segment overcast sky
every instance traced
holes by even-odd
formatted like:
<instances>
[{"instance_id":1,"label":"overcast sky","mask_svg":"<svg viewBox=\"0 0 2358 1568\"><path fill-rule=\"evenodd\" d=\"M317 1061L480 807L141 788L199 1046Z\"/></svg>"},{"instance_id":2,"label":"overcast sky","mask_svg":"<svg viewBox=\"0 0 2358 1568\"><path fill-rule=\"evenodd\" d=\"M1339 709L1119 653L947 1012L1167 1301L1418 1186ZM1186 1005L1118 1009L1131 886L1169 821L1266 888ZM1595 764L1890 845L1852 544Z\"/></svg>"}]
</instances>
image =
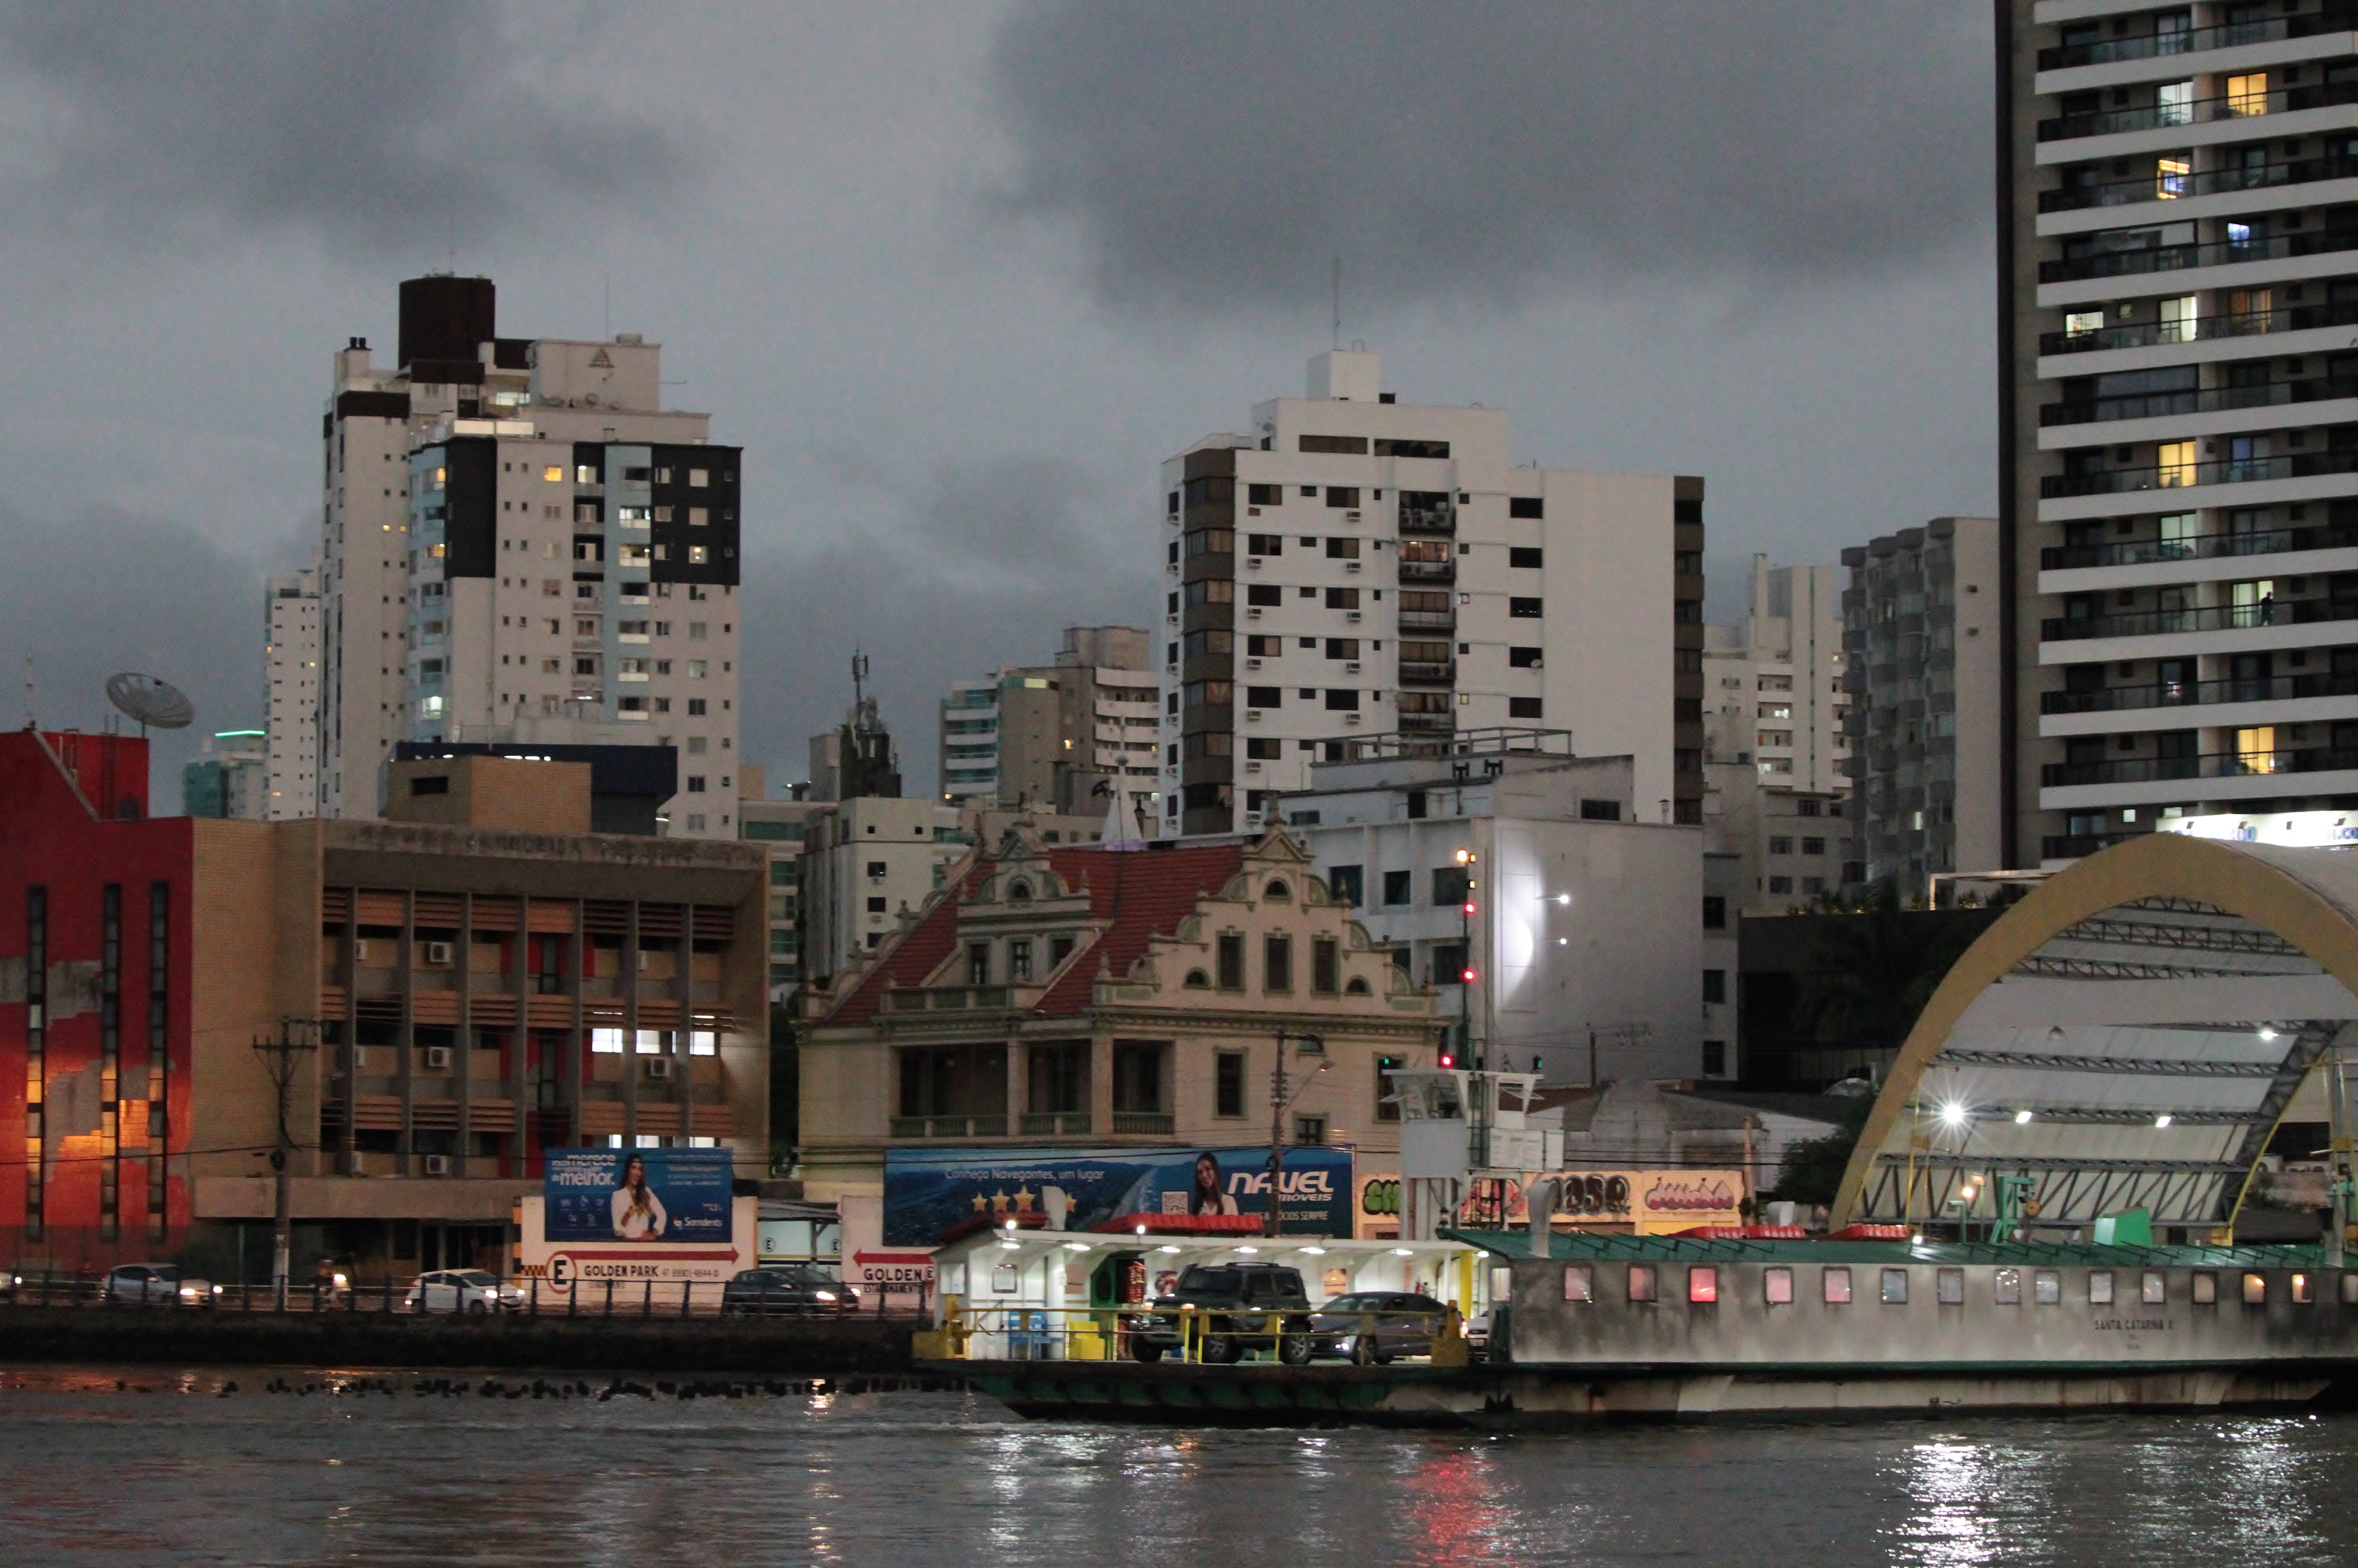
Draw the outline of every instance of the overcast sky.
<instances>
[{"instance_id":1,"label":"overcast sky","mask_svg":"<svg viewBox=\"0 0 2358 1568\"><path fill-rule=\"evenodd\" d=\"M1944 514L1990 511L1996 499L1988 6L1963 0L1828 8L1823 0L1550 0L1543 4L1109 4L576 6L404 4L0 4L0 323L18 390L0 406L0 525L16 543L0 589L0 654L19 683L29 655L44 724L95 726L109 669L149 668L187 686L209 730L260 719L261 578L301 564L318 524L318 417L334 350L359 333L390 354L398 279L447 265L495 278L505 336L642 332L664 345L666 396L746 449L746 751L779 781L804 776L804 738L841 717L854 643L869 651L913 794L934 781L934 702L950 677L1051 656L1065 622L1151 620L1159 589L1156 463L1269 396L1300 392L1303 359L1328 344L1332 258L1344 263L1344 338L1367 341L1401 398L1510 408L1517 461L1705 475L1714 614L1733 613L1749 555L1831 563L1844 545Z\"/></svg>"}]
</instances>

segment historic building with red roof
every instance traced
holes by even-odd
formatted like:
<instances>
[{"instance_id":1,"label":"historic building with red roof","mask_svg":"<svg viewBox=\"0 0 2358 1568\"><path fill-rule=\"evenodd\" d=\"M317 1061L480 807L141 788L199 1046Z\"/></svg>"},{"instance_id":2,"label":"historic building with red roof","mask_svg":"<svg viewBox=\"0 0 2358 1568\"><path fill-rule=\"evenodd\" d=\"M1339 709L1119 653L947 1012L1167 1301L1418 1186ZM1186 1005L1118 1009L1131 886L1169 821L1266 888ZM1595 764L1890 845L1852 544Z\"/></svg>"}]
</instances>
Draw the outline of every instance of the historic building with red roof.
<instances>
[{"instance_id":1,"label":"historic building with red roof","mask_svg":"<svg viewBox=\"0 0 2358 1568\"><path fill-rule=\"evenodd\" d=\"M1049 847L1020 825L947 871L942 891L828 990L806 996L800 1057L802 1164L811 1197L843 1202L846 1254L874 1229L888 1150L970 1146L997 1157L1024 1147L1231 1148L1269 1142L1278 1051L1288 1075L1281 1132L1287 1142L1349 1145L1359 1186L1397 1176L1398 1125L1382 1069L1433 1065L1443 1024L1433 991L1419 988L1314 873L1302 846L1278 829L1253 842L1127 849ZM1353 1206L1362 1232L1396 1223Z\"/></svg>"}]
</instances>

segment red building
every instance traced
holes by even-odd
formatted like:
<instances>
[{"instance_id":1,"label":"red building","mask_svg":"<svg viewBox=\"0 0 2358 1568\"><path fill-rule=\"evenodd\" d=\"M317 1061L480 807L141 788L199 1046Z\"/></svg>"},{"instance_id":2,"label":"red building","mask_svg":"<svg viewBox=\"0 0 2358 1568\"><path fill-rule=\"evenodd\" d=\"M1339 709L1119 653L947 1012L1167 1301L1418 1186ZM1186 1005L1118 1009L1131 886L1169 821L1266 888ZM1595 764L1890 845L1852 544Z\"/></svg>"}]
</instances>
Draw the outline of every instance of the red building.
<instances>
[{"instance_id":1,"label":"red building","mask_svg":"<svg viewBox=\"0 0 2358 1568\"><path fill-rule=\"evenodd\" d=\"M749 1180L767 1173L766 858L758 845L592 834L587 765L471 757L395 764L391 821L254 821L148 816L144 739L23 731L0 736L0 1122L25 1134L0 1169L0 1263L72 1270L197 1251L206 1271L233 1267L227 1249L274 1213L278 1092L254 1044L295 1020L308 1041L287 1096L293 1215L312 1247L390 1270L474 1261L502 1244L515 1199L537 1187L546 1147L692 1142L735 1149ZM246 1264L258 1270L267 1242L254 1236Z\"/></svg>"}]
</instances>

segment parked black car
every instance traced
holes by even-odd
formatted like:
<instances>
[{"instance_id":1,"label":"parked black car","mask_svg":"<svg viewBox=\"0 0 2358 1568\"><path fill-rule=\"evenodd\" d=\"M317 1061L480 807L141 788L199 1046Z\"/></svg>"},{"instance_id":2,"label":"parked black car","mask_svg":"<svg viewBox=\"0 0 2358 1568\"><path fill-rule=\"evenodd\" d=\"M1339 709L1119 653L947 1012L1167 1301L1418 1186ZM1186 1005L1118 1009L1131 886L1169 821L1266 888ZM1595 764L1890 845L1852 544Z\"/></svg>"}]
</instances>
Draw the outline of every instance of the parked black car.
<instances>
[{"instance_id":1,"label":"parked black car","mask_svg":"<svg viewBox=\"0 0 2358 1568\"><path fill-rule=\"evenodd\" d=\"M1322 1357L1341 1357L1364 1366L1386 1364L1396 1357L1430 1355L1432 1336L1440 1332L1447 1310L1442 1303L1419 1293L1368 1292L1338 1296L1324 1303L1312 1319L1314 1354Z\"/></svg>"},{"instance_id":2,"label":"parked black car","mask_svg":"<svg viewBox=\"0 0 2358 1568\"><path fill-rule=\"evenodd\" d=\"M720 1311L723 1315L839 1314L855 1310L859 1304L859 1291L812 1265L780 1264L740 1271L725 1284Z\"/></svg>"},{"instance_id":3,"label":"parked black car","mask_svg":"<svg viewBox=\"0 0 2358 1568\"><path fill-rule=\"evenodd\" d=\"M1235 1363L1249 1349L1274 1349L1283 1363L1299 1366L1311 1358L1309 1302L1299 1271L1276 1264L1231 1263L1191 1266L1182 1273L1172 1293L1152 1301L1149 1314L1130 1320L1130 1354L1139 1361L1151 1363L1182 1349L1182 1307L1192 1305L1199 1315L1200 1357L1209 1363ZM1271 1314L1277 1314L1280 1331L1273 1345L1268 1325Z\"/></svg>"}]
</instances>

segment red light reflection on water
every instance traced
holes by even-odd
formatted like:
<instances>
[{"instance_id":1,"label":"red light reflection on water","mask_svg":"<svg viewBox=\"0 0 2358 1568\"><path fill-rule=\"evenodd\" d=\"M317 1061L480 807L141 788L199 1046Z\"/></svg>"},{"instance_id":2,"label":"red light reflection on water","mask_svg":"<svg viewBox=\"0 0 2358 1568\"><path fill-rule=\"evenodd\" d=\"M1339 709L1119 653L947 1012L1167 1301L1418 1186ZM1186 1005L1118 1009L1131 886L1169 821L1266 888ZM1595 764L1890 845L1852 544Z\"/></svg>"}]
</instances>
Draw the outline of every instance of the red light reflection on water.
<instances>
[{"instance_id":1,"label":"red light reflection on water","mask_svg":"<svg viewBox=\"0 0 2358 1568\"><path fill-rule=\"evenodd\" d=\"M1431 1449L1407 1479L1403 1490L1413 1529L1411 1542L1416 1563L1463 1568L1517 1563L1506 1538L1511 1534L1513 1499L1500 1497L1496 1469L1479 1451Z\"/></svg>"}]
</instances>

